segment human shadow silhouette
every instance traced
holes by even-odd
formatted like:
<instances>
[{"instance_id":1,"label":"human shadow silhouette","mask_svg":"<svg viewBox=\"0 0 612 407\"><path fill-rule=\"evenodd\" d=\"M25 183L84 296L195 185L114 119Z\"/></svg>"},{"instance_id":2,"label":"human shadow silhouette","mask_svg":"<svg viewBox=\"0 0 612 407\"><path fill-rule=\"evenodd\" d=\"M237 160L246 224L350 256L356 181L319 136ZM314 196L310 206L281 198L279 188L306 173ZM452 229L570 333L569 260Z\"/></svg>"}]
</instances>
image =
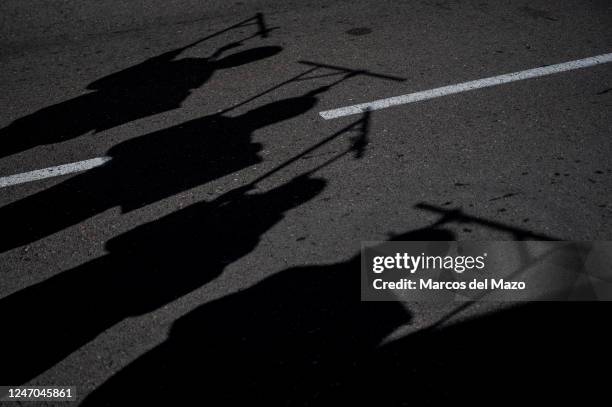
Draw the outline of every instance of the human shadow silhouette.
<instances>
[{"instance_id":1,"label":"human shadow silhouette","mask_svg":"<svg viewBox=\"0 0 612 407\"><path fill-rule=\"evenodd\" d=\"M364 372L383 372L369 377L367 384L377 405L392 406L411 404L430 405L466 404L471 405L524 405L527 400L536 405L593 405L607 397L607 378L598 367L611 361L608 350L611 337L609 327L605 322L611 310L611 304L594 302L574 303L537 302L537 303L506 304L506 308L470 319L416 332L383 346L364 363Z\"/></svg>"},{"instance_id":2,"label":"human shadow silhouette","mask_svg":"<svg viewBox=\"0 0 612 407\"><path fill-rule=\"evenodd\" d=\"M369 131L370 115L368 111L362 118L346 126L244 185L228 192L209 202L203 201L136 228L110 241L106 246L109 254L22 290L0 300L0 318L13 326L17 334L10 336L5 344L14 356L31 348L31 363L25 364L17 357L6 357L2 362L7 376L3 382L22 383L53 365L107 328L127 317L152 311L196 289L217 276L225 267L253 250L264 233L283 218L285 212L315 197L325 187L325 181L313 177L314 173L351 153L358 159L363 157ZM349 132L357 132L346 149L280 186L264 192L254 192L261 181L272 176L311 152ZM57 315L71 315L76 323L66 327L57 335L45 341L45 347L39 346L37 332L54 329ZM36 326L28 322L37 315L42 319ZM281 103L285 107L293 105L285 100ZM42 309L36 304L46 304Z\"/></svg>"},{"instance_id":3,"label":"human shadow silhouette","mask_svg":"<svg viewBox=\"0 0 612 407\"><path fill-rule=\"evenodd\" d=\"M346 261L329 265L296 267L277 273L252 287L204 305L176 321L166 341L112 377L85 400L84 405L107 405L120 398L122 403L136 402L146 404L150 402L184 404L195 398L216 405L243 405L254 400L263 405L342 405L358 400L363 387L351 388L347 399L344 392L346 383L352 383L361 375L380 374L380 372L365 372L360 366L395 329L411 322L411 313L397 302L360 302L360 255L356 255ZM447 230L433 227L413 231L395 236L394 240L453 240L455 235ZM148 389L142 392L129 392L130 388Z\"/></svg>"},{"instance_id":4,"label":"human shadow silhouette","mask_svg":"<svg viewBox=\"0 0 612 407\"><path fill-rule=\"evenodd\" d=\"M57 185L0 208L0 224L9 225L19 218L19 227L15 226L0 235L0 252L32 242L87 219L112 207L120 206L125 213L261 162L259 154L261 145L252 141L252 133L269 125L294 118L312 109L318 101L317 94L329 88L321 87L299 96L269 103L234 117L218 114L210 115L156 132L131 139L112 148L108 153L112 159L104 165L73 177Z\"/></svg>"},{"instance_id":5,"label":"human shadow silhouette","mask_svg":"<svg viewBox=\"0 0 612 407\"><path fill-rule=\"evenodd\" d=\"M198 88L208 81L215 71L247 64L278 54L283 49L278 46L258 47L238 52L221 58L222 54L233 48L240 46L242 42L233 42L217 49L212 55L206 58L177 58L187 47L181 47L151 58L139 64L95 81L88 85L87 89L93 91L72 99L49 106L16 120L8 126L0 130L0 158L21 152L39 145L62 142L93 131L97 133L136 120L178 108L194 89Z\"/></svg>"},{"instance_id":6,"label":"human shadow silhouette","mask_svg":"<svg viewBox=\"0 0 612 407\"><path fill-rule=\"evenodd\" d=\"M369 131L370 115L368 111L361 118L274 167L250 182L228 192L210 202L201 202L139 227L112 240L106 246L111 253L0 300L0 317L11 323L20 334L11 336L8 345L16 354L27 347L35 346L37 330L52 328L54 315L61 315L67 312L77 315L80 324L67 328L32 354L35 363L24 365L17 359L6 358L4 362L12 378L6 382L23 381L51 366L107 328L128 316L149 312L194 290L218 275L229 264L253 250L262 234L282 219L284 212L314 197L323 189L325 181L311 177L317 171L336 162L351 152L357 159L363 157ZM257 185L315 150L349 132L356 132L347 148L281 186L266 192L254 193ZM42 315L48 324L34 327L26 321L36 315ZM313 102L312 95L324 88L320 88L297 100ZM53 304L41 310L34 304ZM285 109L295 104L280 101ZM269 121L271 115L255 115ZM112 296L112 303L107 305L108 295ZM204 268L204 272L193 269Z\"/></svg>"},{"instance_id":7,"label":"human shadow silhouette","mask_svg":"<svg viewBox=\"0 0 612 407\"><path fill-rule=\"evenodd\" d=\"M150 312L200 287L219 275L225 267L253 250L264 233L281 220L286 212L317 196L325 186L325 181L306 174L265 192L254 192L246 187L233 190L211 201L199 202L155 221L142 225L108 242L107 246L108 254L22 290L0 300L0 320L12 328L10 334L3 335L3 348L11 350L2 356L1 383L24 383L58 362L105 330L125 318ZM22 359L27 352L28 362Z\"/></svg>"},{"instance_id":8,"label":"human shadow silhouette","mask_svg":"<svg viewBox=\"0 0 612 407\"><path fill-rule=\"evenodd\" d=\"M368 376L367 383L369 391L362 400L384 406L416 405L483 404L521 405L528 399L530 403L584 404L603 384L596 365L610 360L605 351L612 337L605 322L612 306L608 303L583 302L579 303L538 302L533 303L495 304L488 313L478 313L469 320L458 320L458 316L483 305L474 300L458 303L441 317L430 318L428 324L417 331L381 346L363 362L363 372L383 372ZM422 202L414 207L441 215L436 224L442 227L456 222L473 224L505 232L515 240L516 255L520 265L512 274L516 276L544 261L564 267L581 260L581 253L570 246L563 250L551 250L537 257L529 253L524 244L530 241L554 241L558 238L523 228L469 214L458 208L450 209ZM347 389L354 388L360 383L356 381L348 384Z\"/></svg>"},{"instance_id":9,"label":"human shadow silhouette","mask_svg":"<svg viewBox=\"0 0 612 407\"><path fill-rule=\"evenodd\" d=\"M434 405L460 402L473 404L516 403L527 399L542 402L570 400L580 403L593 391L603 395L605 376L601 376L595 366L610 359L605 352L611 336L604 319L610 308L608 304L585 303L579 304L537 303L525 304L453 324L435 325L392 340L386 340L397 328L411 322L411 313L395 302L367 303L358 301L360 259L357 255L347 261L326 266L297 267L282 271L248 289L201 306L176 322L165 342L126 367L89 395L84 402L85 406L112 405L119 399L123 403L188 403L196 399L216 405L241 405L254 399L265 405L344 405L354 403L385 406ZM394 240L454 240L456 235L443 227L446 220L429 227L395 236ZM141 393L132 389L148 389Z\"/></svg>"}]
</instances>

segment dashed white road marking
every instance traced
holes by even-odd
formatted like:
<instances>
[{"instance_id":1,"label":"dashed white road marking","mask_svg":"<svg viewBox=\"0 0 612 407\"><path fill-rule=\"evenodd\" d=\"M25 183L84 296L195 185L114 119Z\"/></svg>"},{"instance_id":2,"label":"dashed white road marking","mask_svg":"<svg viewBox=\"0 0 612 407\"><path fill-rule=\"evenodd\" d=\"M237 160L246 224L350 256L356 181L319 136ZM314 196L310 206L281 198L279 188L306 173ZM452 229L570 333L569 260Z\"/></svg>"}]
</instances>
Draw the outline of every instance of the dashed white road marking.
<instances>
[{"instance_id":1,"label":"dashed white road marking","mask_svg":"<svg viewBox=\"0 0 612 407\"><path fill-rule=\"evenodd\" d=\"M71 173L80 172L95 168L100 166L111 160L111 157L104 156L77 162L51 167L46 168L24 173L12 175L4 177L0 177L0 188L29 182L57 176L66 175Z\"/></svg>"},{"instance_id":2,"label":"dashed white road marking","mask_svg":"<svg viewBox=\"0 0 612 407\"><path fill-rule=\"evenodd\" d=\"M400 105L407 104L478 89L495 86L507 83L549 75L593 66L606 63L612 62L612 53L608 53L583 59L577 60L505 74L437 88L414 93L397 96L320 112L320 116L327 120L362 113L367 110L378 110Z\"/></svg>"}]
</instances>

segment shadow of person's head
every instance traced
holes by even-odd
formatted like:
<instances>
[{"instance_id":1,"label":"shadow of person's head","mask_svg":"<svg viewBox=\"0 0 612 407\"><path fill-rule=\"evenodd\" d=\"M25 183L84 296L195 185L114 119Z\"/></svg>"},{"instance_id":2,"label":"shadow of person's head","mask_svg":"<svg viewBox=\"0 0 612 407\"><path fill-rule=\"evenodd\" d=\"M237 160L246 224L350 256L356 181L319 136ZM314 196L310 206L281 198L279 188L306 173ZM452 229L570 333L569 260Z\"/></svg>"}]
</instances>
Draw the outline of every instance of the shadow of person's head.
<instances>
[{"instance_id":1,"label":"shadow of person's head","mask_svg":"<svg viewBox=\"0 0 612 407\"><path fill-rule=\"evenodd\" d=\"M279 46L266 46L264 47L260 47L249 49L229 55L214 62L215 67L218 69L230 68L243 65L273 56L281 52L283 48Z\"/></svg>"},{"instance_id":2,"label":"shadow of person's head","mask_svg":"<svg viewBox=\"0 0 612 407\"><path fill-rule=\"evenodd\" d=\"M254 129L260 128L294 118L303 114L309 111L317 104L318 100L316 97L308 95L299 97L289 98L273 102L260 106L241 115L236 118L247 127Z\"/></svg>"},{"instance_id":3,"label":"shadow of person's head","mask_svg":"<svg viewBox=\"0 0 612 407\"><path fill-rule=\"evenodd\" d=\"M269 195L278 198L276 206L284 209L296 207L318 196L325 188L328 182L322 178L314 177L309 174L305 174L296 177L290 181L268 192Z\"/></svg>"}]
</instances>

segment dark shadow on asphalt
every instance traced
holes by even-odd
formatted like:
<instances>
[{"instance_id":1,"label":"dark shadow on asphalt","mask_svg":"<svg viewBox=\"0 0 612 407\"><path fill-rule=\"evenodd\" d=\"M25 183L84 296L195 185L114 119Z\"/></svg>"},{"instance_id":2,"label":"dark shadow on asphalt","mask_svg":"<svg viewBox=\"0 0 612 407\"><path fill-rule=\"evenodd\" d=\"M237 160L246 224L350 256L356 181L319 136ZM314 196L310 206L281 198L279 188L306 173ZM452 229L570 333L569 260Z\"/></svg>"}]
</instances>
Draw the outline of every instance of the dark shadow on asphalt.
<instances>
[{"instance_id":1,"label":"dark shadow on asphalt","mask_svg":"<svg viewBox=\"0 0 612 407\"><path fill-rule=\"evenodd\" d=\"M367 145L370 113L366 112L359 119L270 170L256 179L213 200L200 202L132 230L107 242L109 254L0 299L0 319L13 326L14 335L9 335L3 343L12 352L2 360L6 383L24 383L51 367L110 327L128 317L153 311L197 289L219 275L225 267L252 251L263 234L283 218L285 212L315 197L324 187L326 181L313 177L313 173L352 152L356 158L361 158ZM72 178L46 190L0 208L0 223L9 224L13 218L28 222L0 236L0 249L4 250L31 242L86 219L114 206L120 206L125 213L259 163L261 145L252 141L253 132L275 123L294 118L312 109L319 100L316 96L347 79L367 72L341 69L335 82L297 96L266 104L239 115L227 116L230 109L122 143L108 151L113 160L102 166ZM349 138L351 145L304 174L266 192L256 192L256 184L301 159L307 154L344 135L356 131L357 135ZM57 315L72 321L58 330L55 325ZM39 332L52 332L41 347ZM30 356L27 364L16 355L27 351ZM249 103L269 90L248 99ZM33 318L39 321L35 326L30 323ZM320 68L307 69L306 74Z\"/></svg>"},{"instance_id":2,"label":"dark shadow on asphalt","mask_svg":"<svg viewBox=\"0 0 612 407\"><path fill-rule=\"evenodd\" d=\"M12 327L13 333L4 338L3 345L12 351L3 357L0 382L24 383L54 365L110 327L128 317L151 312L199 288L219 275L227 266L254 250L263 234L283 219L285 213L316 197L327 183L322 179L313 177L313 173L352 152L356 158L362 157L369 130L369 111L361 118L239 188L229 191L213 200L199 202L157 220L140 226L109 241L106 246L109 254L0 299L0 319ZM208 148L197 149L187 140L177 141L178 134L170 133L171 137L161 136L162 140L172 141L168 145L146 144L157 138L147 135L143 146L137 143L129 149L138 158L143 152L168 153L164 148L181 147L180 153L170 163L184 163L191 152L198 163L207 163L199 177L216 175L214 164L220 162L224 172L238 170L246 163L237 154L257 157L247 140L244 145L227 144L217 133L210 139L219 140L221 151ZM257 192L256 185L313 150L351 132L358 133L347 148L305 173L279 186L264 192ZM316 90L305 96L273 103L231 120L257 127L269 121L303 112L315 102ZM70 180L60 186L56 196L45 191L35 199L52 208L66 198L64 187L69 185L80 205L95 205L95 200L83 201L84 192L81 188L115 179L111 175L124 178L134 176L135 169L118 167L118 173L103 173L113 167L99 168L100 180L93 171L74 184ZM198 171L191 167L184 174L170 173L172 182L185 182L181 178ZM162 172L173 168L157 168L158 161L152 160L150 165ZM114 160L110 163L132 165L131 160ZM27 364L19 356L23 351L29 354ZM135 187L147 177L138 177ZM49 332L41 343L41 332ZM65 322L58 328L58 318Z\"/></svg>"},{"instance_id":3,"label":"dark shadow on asphalt","mask_svg":"<svg viewBox=\"0 0 612 407\"><path fill-rule=\"evenodd\" d=\"M318 96L346 80L360 75L379 79L399 81L404 79L371 72L308 62L309 68L295 76L215 114L196 119L156 132L133 138L114 147L107 153L112 159L104 165L71 178L55 186L0 208L0 224L11 224L11 220L20 219L19 227L11 228L10 232L0 235L0 253L32 242L69 227L116 206L120 206L124 213L140 208L261 162L259 154L261 145L252 141L253 133L270 125L298 117L314 108L318 102ZM322 78L315 73L320 70L333 71L325 77L336 77L334 81L298 96L265 104L240 115L227 115L233 110L291 83Z\"/></svg>"},{"instance_id":4,"label":"dark shadow on asphalt","mask_svg":"<svg viewBox=\"0 0 612 407\"><path fill-rule=\"evenodd\" d=\"M127 404L139 403L188 404L197 396L215 405L244 405L256 401L262 405L308 406L355 405L395 406L470 403L504 404L528 399L540 402L571 400L579 402L585 398L584 390L603 384L603 379L593 367L599 358L607 360L608 328L602 319L609 306L595 303L533 303L510 308L460 323L435 325L391 341L385 341L391 333L412 321L411 311L397 302L359 302L359 280L360 258L358 254L347 261L329 265L298 267L282 271L246 290L201 306L175 322L166 341L113 376L85 400L85 406L111 405L117 400ZM451 220L443 219L430 227L396 235L393 240L444 241L457 239L454 233L442 226ZM133 389L148 389L139 393Z\"/></svg>"},{"instance_id":5,"label":"dark shadow on asphalt","mask_svg":"<svg viewBox=\"0 0 612 407\"><path fill-rule=\"evenodd\" d=\"M341 405L358 400L360 392L367 389L357 387L351 388L347 399L333 397L364 372L362 362L375 354L382 341L397 328L411 322L411 314L397 301L374 303L360 302L360 256L356 253L350 260L330 265L297 267L282 271L246 290L204 305L178 320L173 326L167 341L118 373L86 400L85 405L103 405L121 397L122 403L160 403L183 404L193 399L194 394L180 389L197 389L207 402L216 405L244 405L255 400L261 405L318 405L331 399ZM427 228L395 236L396 240L454 240L454 234L445 229ZM148 388L144 394L129 393L130 388Z\"/></svg>"},{"instance_id":6,"label":"dark shadow on asphalt","mask_svg":"<svg viewBox=\"0 0 612 407\"><path fill-rule=\"evenodd\" d=\"M285 212L302 204L318 195L326 185L324 180L303 175L266 192L256 193L240 189L229 192L214 200L201 202L134 229L108 242L108 254L22 290L0 300L0 320L12 327L10 335L3 335L3 348L12 350L2 356L2 376L5 383L24 383L49 368L104 331L125 318L150 312L200 287L215 278L229 265L254 249L265 232L283 219ZM27 361L23 359L23 352L29 354Z\"/></svg>"},{"instance_id":7,"label":"dark shadow on asphalt","mask_svg":"<svg viewBox=\"0 0 612 407\"><path fill-rule=\"evenodd\" d=\"M397 329L411 323L413 314L398 302L364 303L359 300L359 254L332 265L298 267L284 270L246 290L199 307L174 323L168 340L123 369L88 397L85 405L193 404L194 398L216 405L348 405L456 404L458 400L509 399L530 389L546 398L561 388L568 394L580 381L597 383L592 360L606 350L608 335L601 304L529 304L452 326L442 324L388 343L384 340ZM108 241L107 254L0 300L0 319L4 327L0 383L24 384L123 319L156 310L213 280L229 265L253 251L264 233L280 222L287 212L317 197L327 182L308 173L264 192L242 188L180 210ZM325 86L298 97L270 103L238 116L212 115L124 142L110 150L110 163L0 209L0 224L9 225L15 218L29 221L29 225L0 236L0 251L32 242L118 205L127 212L261 162L261 145L252 141L253 131L300 115L312 109ZM91 84L92 93L47 108L18 120L0 132L0 155L5 156L39 145L67 140L92 131L99 131L179 107L191 90L203 85L215 70L244 64L274 55L280 47L261 47L221 57L238 43L232 43L215 51L210 58L176 58L184 49L172 51ZM423 204L419 208L439 212L442 218L432 226L394 236L394 240L453 240L457 237L443 225L456 221L470 221L511 233L517 239L551 239L543 235Z\"/></svg>"},{"instance_id":8,"label":"dark shadow on asphalt","mask_svg":"<svg viewBox=\"0 0 612 407\"><path fill-rule=\"evenodd\" d=\"M92 92L42 109L19 119L0 131L0 158L21 152L39 145L57 143L72 139L92 131L96 133L143 118L179 108L192 91L200 87L208 81L215 71L247 64L273 56L283 49L278 46L258 47L237 52L224 56L229 50L242 46L244 41L257 36L266 36L271 29L267 29L263 23L263 16L258 16L208 36L189 45L172 50L151 58L141 63L95 81L86 87ZM206 58L178 58L185 50L219 34L225 33L235 28L246 26L250 20L256 21L259 30L256 34L230 43L217 49L212 55Z\"/></svg>"},{"instance_id":9,"label":"dark shadow on asphalt","mask_svg":"<svg viewBox=\"0 0 612 407\"><path fill-rule=\"evenodd\" d=\"M535 404L583 405L597 394L604 395L604 378L595 366L611 361L605 350L609 345L609 328L604 321L611 310L610 304L594 303L531 303L518 305L467 321L420 331L382 347L364 363L362 384L366 390L363 398L377 405L396 406L411 404L420 405L524 405L526 400ZM350 396L350 388L357 388L356 381L345 393Z\"/></svg>"},{"instance_id":10,"label":"dark shadow on asphalt","mask_svg":"<svg viewBox=\"0 0 612 407\"><path fill-rule=\"evenodd\" d=\"M217 114L197 119L163 130L131 139L112 148L107 155L113 159L104 165L69 179L57 185L0 208L0 224L9 225L12 219L20 219L19 225L0 236L0 252L32 242L85 220L115 206L120 206L123 212L128 212L262 162L259 152L262 146L252 140L253 133L258 129L296 117L312 109L317 103L318 88L301 96L277 101L259 107L240 115L231 117Z\"/></svg>"}]
</instances>

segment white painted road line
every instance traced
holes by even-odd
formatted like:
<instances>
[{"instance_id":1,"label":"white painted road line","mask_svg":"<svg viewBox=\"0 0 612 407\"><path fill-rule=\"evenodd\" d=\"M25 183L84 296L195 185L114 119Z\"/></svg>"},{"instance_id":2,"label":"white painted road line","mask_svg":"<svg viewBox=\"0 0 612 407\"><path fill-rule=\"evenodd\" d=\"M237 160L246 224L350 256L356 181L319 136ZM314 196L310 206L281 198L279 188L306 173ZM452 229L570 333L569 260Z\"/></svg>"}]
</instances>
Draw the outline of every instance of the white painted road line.
<instances>
[{"instance_id":1,"label":"white painted road line","mask_svg":"<svg viewBox=\"0 0 612 407\"><path fill-rule=\"evenodd\" d=\"M105 156L68 164L46 168L29 172L4 177L0 177L0 188L29 182L57 176L66 175L71 173L80 172L95 168L100 166L112 159L109 157Z\"/></svg>"},{"instance_id":2,"label":"white painted road line","mask_svg":"<svg viewBox=\"0 0 612 407\"><path fill-rule=\"evenodd\" d=\"M379 110L399 105L412 103L444 96L503 84L528 79L584 68L606 63L612 62L612 53L582 59L511 73L442 87L414 93L402 95L360 104L325 111L319 112L320 116L327 120L362 113L367 110Z\"/></svg>"},{"instance_id":3,"label":"white painted road line","mask_svg":"<svg viewBox=\"0 0 612 407\"><path fill-rule=\"evenodd\" d=\"M320 112L320 116L327 120L362 113L368 110L379 110L394 106L422 101L444 96L503 84L522 80L540 77L552 74L574 70L612 62L612 53L582 59L496 76L423 91L374 101ZM87 170L98 167L109 161L111 157L104 156L83 161L62 165L4 177L0 177L0 188L43 179Z\"/></svg>"}]
</instances>

